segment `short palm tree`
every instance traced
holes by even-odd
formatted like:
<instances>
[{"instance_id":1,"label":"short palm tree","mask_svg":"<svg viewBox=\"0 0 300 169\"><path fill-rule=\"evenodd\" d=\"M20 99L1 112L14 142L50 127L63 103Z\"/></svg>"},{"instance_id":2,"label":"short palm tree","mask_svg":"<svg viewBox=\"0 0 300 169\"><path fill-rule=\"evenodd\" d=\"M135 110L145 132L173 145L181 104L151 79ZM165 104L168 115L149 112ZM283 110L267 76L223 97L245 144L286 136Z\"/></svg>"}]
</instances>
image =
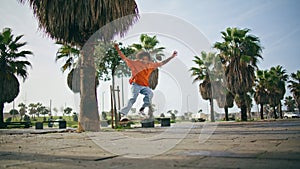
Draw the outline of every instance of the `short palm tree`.
<instances>
[{"instance_id":1,"label":"short palm tree","mask_svg":"<svg viewBox=\"0 0 300 169\"><path fill-rule=\"evenodd\" d=\"M35 119L35 115L37 114L37 110L38 104L32 103L31 102L28 106L29 110L29 115L31 115L31 118L34 119Z\"/></svg>"},{"instance_id":2,"label":"short palm tree","mask_svg":"<svg viewBox=\"0 0 300 169\"><path fill-rule=\"evenodd\" d=\"M288 106L287 107L287 111L290 112L294 112L295 111L295 107L296 103L292 96L287 96L286 98L285 96L284 105Z\"/></svg>"},{"instance_id":3,"label":"short palm tree","mask_svg":"<svg viewBox=\"0 0 300 169\"><path fill-rule=\"evenodd\" d=\"M23 35L16 36L16 37L12 34L12 30L9 28L4 28L0 35L0 127L3 127L3 117L4 103L8 103L13 101L19 93L19 87L20 85L16 76L20 76L24 82L28 75L27 68L31 66L30 62L26 61L26 57L33 54L32 52L27 50L20 50L20 48L26 45L26 42L19 42Z\"/></svg>"},{"instance_id":4,"label":"short palm tree","mask_svg":"<svg viewBox=\"0 0 300 169\"><path fill-rule=\"evenodd\" d=\"M207 53L203 51L202 53L201 51L201 57L197 56L195 56L193 61L197 66L198 67L193 67L189 70L192 72L192 76L194 76L194 78L193 83L198 81L202 82L199 85L199 91L201 95L204 100L209 100L210 104L210 108L211 120L213 123L215 120L214 115L214 111L213 98L214 100L213 93L213 87L212 77L213 71L211 67L213 66L214 60L216 58L216 54L214 53Z\"/></svg>"},{"instance_id":5,"label":"short palm tree","mask_svg":"<svg viewBox=\"0 0 300 169\"><path fill-rule=\"evenodd\" d=\"M23 117L26 113L27 111L27 107L24 103L20 103L19 105L18 103L19 111L21 117L20 121L22 121Z\"/></svg>"},{"instance_id":6,"label":"short palm tree","mask_svg":"<svg viewBox=\"0 0 300 169\"><path fill-rule=\"evenodd\" d=\"M299 69L296 73L292 73L291 76L291 80L289 80L289 84L288 86L290 89L292 93L297 105L298 111L300 111L300 71Z\"/></svg>"},{"instance_id":7,"label":"short palm tree","mask_svg":"<svg viewBox=\"0 0 300 169\"><path fill-rule=\"evenodd\" d=\"M110 41L115 35L119 35L123 36L131 25L137 21L138 17L138 12L137 5L134 0L125 0L121 1L117 0L81 0L83 1L72 0L18 0L21 2L28 2L39 22L39 27L50 37L58 41L76 46L81 49L86 46L87 50L82 51L79 64L80 64L80 105L79 130L99 131L100 127L99 115L97 106L97 102L95 90L96 86L95 79L96 73L94 60L92 57L94 42L90 41L90 43L86 45L85 44L95 32L101 28L105 31L98 34L96 41L101 40ZM108 29L102 28L107 24L112 22L115 21ZM118 20L123 17L125 18Z\"/></svg>"},{"instance_id":8,"label":"short palm tree","mask_svg":"<svg viewBox=\"0 0 300 169\"><path fill-rule=\"evenodd\" d=\"M140 44L133 44L131 45L133 49L137 52L143 50L149 53L152 58L152 59L154 62L159 61L161 61L163 56L164 56L163 49L164 51L165 47L158 47L156 46L160 43L159 42L156 36L152 36L152 37L146 34L142 34L140 37ZM155 69L151 74L149 78L149 86L151 89L155 89L158 83L159 71L158 69Z\"/></svg>"},{"instance_id":9,"label":"short palm tree","mask_svg":"<svg viewBox=\"0 0 300 169\"><path fill-rule=\"evenodd\" d=\"M255 71L257 68L257 64L258 58L262 58L261 53L262 49L259 38L253 35L249 35L249 29L227 28L225 32L221 32L223 40L223 42L216 42L213 47L220 51L220 56L223 64L225 68L225 74L228 90L234 95L240 99L241 117L241 121L247 121L247 93L251 91L254 84L255 76Z\"/></svg>"}]
</instances>

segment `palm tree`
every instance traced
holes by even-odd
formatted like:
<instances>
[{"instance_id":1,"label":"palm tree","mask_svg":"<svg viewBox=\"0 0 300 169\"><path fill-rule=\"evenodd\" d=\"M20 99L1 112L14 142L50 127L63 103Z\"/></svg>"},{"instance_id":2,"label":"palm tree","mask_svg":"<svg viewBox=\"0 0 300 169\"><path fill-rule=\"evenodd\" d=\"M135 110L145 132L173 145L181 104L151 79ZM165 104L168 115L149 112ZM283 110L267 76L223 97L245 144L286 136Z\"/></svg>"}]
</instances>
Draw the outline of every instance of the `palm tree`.
<instances>
[{"instance_id":1,"label":"palm tree","mask_svg":"<svg viewBox=\"0 0 300 169\"><path fill-rule=\"evenodd\" d=\"M37 112L37 109L38 105L34 103L30 103L28 106L29 110L29 114L31 115L32 119L35 119L35 116Z\"/></svg>"},{"instance_id":2,"label":"palm tree","mask_svg":"<svg viewBox=\"0 0 300 169\"><path fill-rule=\"evenodd\" d=\"M285 86L285 82L287 81L288 77L287 73L286 75L286 70L281 66L279 65L275 67L271 67L270 72L269 70L270 75L269 82L269 102L271 107L272 105L274 112L275 118L277 118L275 106L278 110L280 115L280 118L283 118L282 111L281 101L284 97L286 91Z\"/></svg>"},{"instance_id":3,"label":"palm tree","mask_svg":"<svg viewBox=\"0 0 300 169\"><path fill-rule=\"evenodd\" d=\"M56 61L62 59L66 60L65 61L64 65L61 68L62 72L64 72L69 69L70 70L74 68L78 63L78 59L80 54L80 50L75 47L72 46L72 45L61 43L63 42L56 42L57 45L60 45L60 47L57 52L56 55Z\"/></svg>"},{"instance_id":4,"label":"palm tree","mask_svg":"<svg viewBox=\"0 0 300 169\"><path fill-rule=\"evenodd\" d=\"M250 29L227 28L225 32L221 32L223 40L223 42L216 42L213 47L220 51L220 56L223 64L225 68L225 75L228 86L229 91L234 95L240 99L241 117L241 121L247 121L247 93L252 90L254 84L255 76L255 69L257 69L257 64L258 58L262 58L261 54L262 48L259 42L260 42L259 38L253 35L248 35Z\"/></svg>"},{"instance_id":5,"label":"palm tree","mask_svg":"<svg viewBox=\"0 0 300 169\"><path fill-rule=\"evenodd\" d=\"M269 103L268 97L267 83L269 78L269 74L267 70L263 71L264 70L259 70L258 69L256 78L257 76L256 83L257 81L255 88L254 101L255 99L256 103L260 105L260 113L261 119L264 119L264 112L263 114L264 109L264 105Z\"/></svg>"},{"instance_id":6,"label":"palm tree","mask_svg":"<svg viewBox=\"0 0 300 169\"><path fill-rule=\"evenodd\" d=\"M227 89L225 85L227 84L223 82L220 83L220 81L215 81L217 82L214 82L216 87L214 89L214 97L215 97L219 108L224 108L225 116L225 120L228 121L229 121L228 109L233 107L234 106L233 101L234 103L234 97Z\"/></svg>"},{"instance_id":7,"label":"palm tree","mask_svg":"<svg viewBox=\"0 0 300 169\"><path fill-rule=\"evenodd\" d=\"M161 61L163 56L164 56L163 49L164 51L165 47L158 47L156 46L160 43L159 42L156 36L152 36L152 37L146 34L142 34L140 37L140 44L133 44L131 45L133 49L137 52L143 50L149 53L152 58L152 59L154 62L159 61ZM156 87L158 83L159 70L157 69L155 69L151 74L149 78L149 87L154 90Z\"/></svg>"},{"instance_id":8,"label":"palm tree","mask_svg":"<svg viewBox=\"0 0 300 169\"><path fill-rule=\"evenodd\" d=\"M26 42L18 42L24 36L21 35L14 37L10 28L4 28L0 35L0 128L3 127L4 122L3 117L4 103L10 103L16 98L19 93L19 88L20 84L16 76L20 76L24 82L28 75L27 68L29 66L31 66L30 62L26 61L26 57L29 55L33 55L31 51L23 50L20 51L20 48L26 45Z\"/></svg>"},{"instance_id":9,"label":"palm tree","mask_svg":"<svg viewBox=\"0 0 300 169\"><path fill-rule=\"evenodd\" d=\"M54 1L46 0L18 0L22 3L28 2L32 8L34 13L38 20L40 29L44 31L49 37L61 42L76 46L81 50L80 63L80 95L81 99L80 104L80 109L79 126L80 130L99 131L100 127L99 122L99 117L95 90L96 86L95 79L96 73L94 61L93 57L91 55L93 52L94 42L90 41L85 46L87 50L82 50L85 44L94 33L107 24L117 20L117 21L108 28L103 28L104 31L97 35L96 41L101 40L110 41L115 35L119 35L123 36L131 25L138 19L138 11L137 6L134 0L126 0L122 1L116 0L86 0L82 1L66 0L58 0ZM123 19L119 19L125 16L129 16Z\"/></svg>"},{"instance_id":10,"label":"palm tree","mask_svg":"<svg viewBox=\"0 0 300 169\"><path fill-rule=\"evenodd\" d=\"M25 115L27 111L27 107L24 103L20 103L19 105L18 103L19 111L21 117L20 121L22 121L23 116Z\"/></svg>"},{"instance_id":11,"label":"palm tree","mask_svg":"<svg viewBox=\"0 0 300 169\"><path fill-rule=\"evenodd\" d=\"M45 115L49 114L50 110L46 107L42 105L40 105L37 110L38 112L38 114L44 115L44 121L46 121L46 119Z\"/></svg>"},{"instance_id":12,"label":"palm tree","mask_svg":"<svg viewBox=\"0 0 300 169\"><path fill-rule=\"evenodd\" d=\"M295 111L295 107L296 103L292 96L286 96L284 102L285 100L284 105L288 106L287 107L287 111L290 112L294 112Z\"/></svg>"},{"instance_id":13,"label":"palm tree","mask_svg":"<svg viewBox=\"0 0 300 169\"><path fill-rule=\"evenodd\" d=\"M233 101L234 103L234 97L232 93L227 89L227 85L224 73L224 68L222 65L222 63L219 56L214 59L213 70L213 80L215 85L214 90L214 96L217 102L219 108L224 108L225 116L225 120L228 121L229 121L228 112L228 108L230 108L234 106Z\"/></svg>"},{"instance_id":14,"label":"palm tree","mask_svg":"<svg viewBox=\"0 0 300 169\"><path fill-rule=\"evenodd\" d=\"M193 81L193 83L197 82L198 81L203 82L199 84L199 91L201 95L204 100L209 100L210 104L211 120L213 122L215 121L214 117L213 92L213 88L211 76L213 73L211 69L212 66L215 58L216 58L216 54L214 53L207 53L203 51L201 53L201 59L199 56L195 56L193 62L198 66L196 67L192 67L190 70L195 78Z\"/></svg>"},{"instance_id":15,"label":"palm tree","mask_svg":"<svg viewBox=\"0 0 300 169\"><path fill-rule=\"evenodd\" d=\"M299 69L296 73L292 73L291 75L291 79L293 80L289 80L289 84L288 86L291 90L291 91L293 94L293 96L297 105L298 111L300 111L300 71Z\"/></svg>"},{"instance_id":16,"label":"palm tree","mask_svg":"<svg viewBox=\"0 0 300 169\"><path fill-rule=\"evenodd\" d=\"M79 78L75 78L75 77L79 77L80 70L78 65L78 61L80 53L80 50L77 48L71 45L62 43L63 42L56 42L56 44L61 45L56 54L56 61L60 60L64 60L65 62L61 68L62 72L65 72L66 70L70 70L69 71L67 78L67 83L69 88L75 93L79 93L80 91L80 82Z\"/></svg>"}]
</instances>

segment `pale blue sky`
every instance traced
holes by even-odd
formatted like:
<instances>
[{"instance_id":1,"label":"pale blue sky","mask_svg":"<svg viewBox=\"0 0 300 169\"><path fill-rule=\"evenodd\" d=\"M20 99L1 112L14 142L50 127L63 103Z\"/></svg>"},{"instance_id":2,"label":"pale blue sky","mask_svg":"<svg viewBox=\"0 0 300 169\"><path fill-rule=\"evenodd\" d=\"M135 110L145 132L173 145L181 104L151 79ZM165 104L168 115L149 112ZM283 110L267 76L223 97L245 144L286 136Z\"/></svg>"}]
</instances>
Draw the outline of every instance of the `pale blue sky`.
<instances>
[{"instance_id":1,"label":"pale blue sky","mask_svg":"<svg viewBox=\"0 0 300 169\"><path fill-rule=\"evenodd\" d=\"M300 19L300 1L294 0L251 0L247 1L237 0L148 0L137 0L138 6L140 13L145 13L150 12L168 14L180 18L193 25L206 36L211 44L222 39L220 32L225 30L228 27L248 28L252 30L251 33L259 37L264 48L262 55L264 59L260 62L259 67L263 70L280 64L290 73L300 69L299 62L300 50ZM57 48L52 40L44 36L42 32L38 31L36 19L33 17L32 10L27 6L18 4L16 0L0 0L0 13L1 17L0 24L0 29L7 27L11 27L14 34L24 34L23 40L28 42L28 49L33 50L34 56L28 58L32 63L33 68L29 70L29 78L25 82L21 84L21 92L16 100L16 104L26 101L27 103L38 102L48 105L51 98L54 107L60 108L66 105L74 106L74 99L77 100L67 87L65 77L60 70L61 63L55 63L55 55ZM9 110L13 104L7 104L5 110ZM109 98L106 91L105 97ZM206 109L206 107L197 107L199 108ZM101 90L99 96L101 100Z\"/></svg>"},{"instance_id":2,"label":"pale blue sky","mask_svg":"<svg viewBox=\"0 0 300 169\"><path fill-rule=\"evenodd\" d=\"M207 36L211 43L222 40L220 32L225 30L228 27L248 28L252 30L251 33L257 36L261 39L261 43L264 48L263 53L264 59L259 66L262 68L268 68L280 64L290 72L294 72L300 68L299 62L300 50L299 52L300 44L299 40L300 38L300 1L294 0L251 0L247 1L237 0L192 0L188 1L176 0L163 1L155 0L141 0L136 2L138 2L141 12L158 12L167 13L184 19L194 25Z\"/></svg>"}]
</instances>

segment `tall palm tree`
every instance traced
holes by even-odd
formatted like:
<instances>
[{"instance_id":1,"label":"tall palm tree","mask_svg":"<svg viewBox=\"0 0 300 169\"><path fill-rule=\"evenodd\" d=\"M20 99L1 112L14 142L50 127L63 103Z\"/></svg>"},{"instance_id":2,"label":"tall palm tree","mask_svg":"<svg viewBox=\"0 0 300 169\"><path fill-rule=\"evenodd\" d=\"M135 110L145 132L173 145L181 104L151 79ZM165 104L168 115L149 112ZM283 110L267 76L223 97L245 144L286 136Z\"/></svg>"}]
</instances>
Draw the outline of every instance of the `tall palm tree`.
<instances>
[{"instance_id":1,"label":"tall palm tree","mask_svg":"<svg viewBox=\"0 0 300 169\"><path fill-rule=\"evenodd\" d=\"M295 100L297 105L298 111L300 111L300 71L299 69L296 73L292 73L291 76L291 80L289 80L289 84L288 86L293 94L293 96Z\"/></svg>"},{"instance_id":2,"label":"tall palm tree","mask_svg":"<svg viewBox=\"0 0 300 169\"><path fill-rule=\"evenodd\" d=\"M32 9L39 22L39 26L49 37L61 42L77 46L80 49L82 49L87 41L94 33L107 24L117 20L109 28L103 28L105 32L98 35L96 41L101 40L108 41L118 34L123 36L131 25L138 19L138 11L137 6L134 0L125 0L121 1L117 0L84 0L80 1L74 0L18 0L21 2L29 2ZM99 122L99 117L95 90L95 79L96 73L94 59L91 55L93 52L94 42L91 42L86 45L86 50L81 50L80 62L80 96L81 98L80 105L79 128L82 130L99 131L100 127ZM129 16L123 19L118 20L124 16Z\"/></svg>"},{"instance_id":3,"label":"tall palm tree","mask_svg":"<svg viewBox=\"0 0 300 169\"><path fill-rule=\"evenodd\" d=\"M223 32L221 32L223 40L223 42L215 42L214 47L220 51L220 56L223 64L225 68L225 75L228 86L229 91L240 99L241 117L241 121L247 121L247 93L252 90L254 84L255 76L255 69L257 69L257 64L258 58L262 58L261 53L262 49L259 38L253 35L249 35L250 29L228 28Z\"/></svg>"},{"instance_id":4,"label":"tall palm tree","mask_svg":"<svg viewBox=\"0 0 300 169\"><path fill-rule=\"evenodd\" d=\"M267 83L269 78L269 74L267 70L259 70L258 69L256 78L257 76L256 83L257 81L255 88L254 101L255 99L256 103L260 105L260 115L261 119L264 119L264 112L263 114L264 109L264 105L270 103L268 101L269 95L268 97Z\"/></svg>"},{"instance_id":5,"label":"tall palm tree","mask_svg":"<svg viewBox=\"0 0 300 169\"><path fill-rule=\"evenodd\" d=\"M292 96L287 96L286 98L285 96L284 105L288 106L287 107L287 111L290 112L294 112L295 111L295 107L296 103Z\"/></svg>"},{"instance_id":6,"label":"tall palm tree","mask_svg":"<svg viewBox=\"0 0 300 169\"><path fill-rule=\"evenodd\" d=\"M56 42L56 44L60 45L60 47L58 50L56 54L56 61L61 60L62 60L65 62L62 66L61 68L62 72L69 70L69 72L67 76L67 84L70 89L75 93L79 93L80 91L80 78L79 80L80 74L80 67L79 63L80 51L78 48L78 47L67 44L65 44L61 42ZM96 76L96 87L99 85L98 76Z\"/></svg>"},{"instance_id":7,"label":"tall palm tree","mask_svg":"<svg viewBox=\"0 0 300 169\"><path fill-rule=\"evenodd\" d=\"M195 56L193 62L198 66L196 67L192 67L190 70L195 78L194 77L193 83L194 83L198 81L202 82L199 85L199 91L201 95L204 100L209 100L210 104L210 108L211 120L213 123L215 120L214 115L213 98L214 100L213 93L214 89L213 88L214 84L213 80L211 76L213 75L213 71L211 67L212 67L215 57L216 59L216 54L214 53L207 53L203 51L201 53L201 57L197 56Z\"/></svg>"},{"instance_id":8,"label":"tall palm tree","mask_svg":"<svg viewBox=\"0 0 300 169\"><path fill-rule=\"evenodd\" d=\"M142 34L140 37L140 44L133 44L131 45L134 50L138 52L139 51L143 50L149 53L152 58L152 59L154 62L159 61L161 61L163 56L164 56L163 49L164 51L165 47L158 47L156 46L160 43L159 42L156 36L152 36L152 37L146 34ZM154 90L156 87L158 83L159 70L157 69L155 69L151 74L149 78L149 87Z\"/></svg>"},{"instance_id":9,"label":"tall palm tree","mask_svg":"<svg viewBox=\"0 0 300 169\"><path fill-rule=\"evenodd\" d=\"M60 47L57 52L56 55L56 61L60 60L64 60L64 62L65 62L61 68L62 72L65 72L66 70L70 70L69 71L67 78L67 83L69 88L75 93L79 93L80 91L80 82L79 78L74 78L79 76L80 71L78 62L80 54L80 50L75 46L69 45L71 44L67 44L60 42L56 42L56 44L60 45Z\"/></svg>"},{"instance_id":10,"label":"tall palm tree","mask_svg":"<svg viewBox=\"0 0 300 169\"><path fill-rule=\"evenodd\" d=\"M288 76L285 69L283 69L283 67L279 65L276 66L271 68L269 72L270 73L269 84L269 102L272 107L273 107L275 118L277 118L275 106L277 108L279 112L280 118L283 118L282 112L282 108L281 101L284 97L286 91L285 87L285 83L288 79Z\"/></svg>"},{"instance_id":11,"label":"tall palm tree","mask_svg":"<svg viewBox=\"0 0 300 169\"><path fill-rule=\"evenodd\" d=\"M3 127L4 122L3 117L4 103L10 103L16 98L19 93L19 87L20 85L16 76L20 76L24 82L28 75L27 68L31 66L30 62L26 61L26 57L33 54L32 52L27 50L20 50L20 48L26 45L26 42L19 42L23 35L16 36L16 37L12 34L12 30L9 28L4 28L0 35L0 128Z\"/></svg>"}]
</instances>

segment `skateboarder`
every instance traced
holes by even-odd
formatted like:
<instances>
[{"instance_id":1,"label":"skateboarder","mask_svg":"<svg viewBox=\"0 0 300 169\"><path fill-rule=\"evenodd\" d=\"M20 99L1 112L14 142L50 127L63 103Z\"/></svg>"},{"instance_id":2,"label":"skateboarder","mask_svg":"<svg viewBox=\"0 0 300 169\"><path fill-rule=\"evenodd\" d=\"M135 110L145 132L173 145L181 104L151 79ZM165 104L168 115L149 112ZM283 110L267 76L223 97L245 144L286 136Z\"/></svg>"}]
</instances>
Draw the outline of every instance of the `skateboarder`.
<instances>
[{"instance_id":1,"label":"skateboarder","mask_svg":"<svg viewBox=\"0 0 300 169\"><path fill-rule=\"evenodd\" d=\"M147 106L149 108L149 112L148 114L149 118L153 118L153 113L151 105L151 100L153 96L153 93L149 87L149 78L153 70L167 63L177 55L177 53L175 50L173 53L170 57L160 62L152 62L151 59L150 55L148 52L142 51L136 54L136 60L132 60L126 57L120 50L118 44L114 44L114 46L118 52L119 56L123 59L129 68L130 68L132 75L129 81L131 85L131 97L128 102L128 103L125 107L120 110L120 113L123 117L120 121L126 116L133 105L136 101L137 98L140 92L144 96L143 100L143 104L139 111L141 115L145 116L144 111L144 110Z\"/></svg>"}]
</instances>

